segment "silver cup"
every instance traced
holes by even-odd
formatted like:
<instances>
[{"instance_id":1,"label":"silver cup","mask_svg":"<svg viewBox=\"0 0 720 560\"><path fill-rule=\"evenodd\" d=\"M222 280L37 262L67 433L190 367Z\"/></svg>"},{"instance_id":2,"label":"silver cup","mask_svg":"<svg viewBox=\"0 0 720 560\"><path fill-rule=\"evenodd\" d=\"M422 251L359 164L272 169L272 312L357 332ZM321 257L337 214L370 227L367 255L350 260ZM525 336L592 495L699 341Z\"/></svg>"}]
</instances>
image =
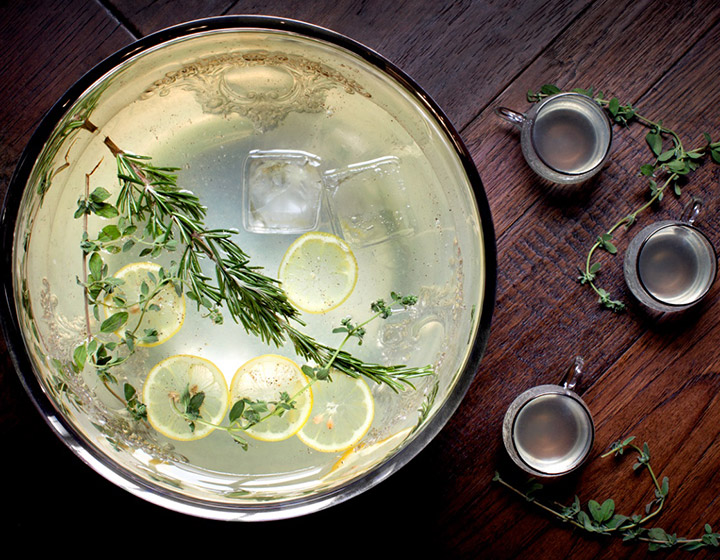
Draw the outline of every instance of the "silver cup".
<instances>
[{"instance_id":1,"label":"silver cup","mask_svg":"<svg viewBox=\"0 0 720 560\"><path fill-rule=\"evenodd\" d=\"M507 410L503 424L503 438L505 447L510 457L517 466L533 476L547 478L562 476L578 469L589 456L594 442L595 428L591 414L587 406L574 390L582 374L583 360L578 357L562 385L547 384L534 387L524 392L515 399Z\"/></svg>"},{"instance_id":2,"label":"silver cup","mask_svg":"<svg viewBox=\"0 0 720 560\"><path fill-rule=\"evenodd\" d=\"M498 107L495 112L501 118L521 129L521 145L524 157L529 165L537 174L546 179L559 184L571 184L584 182L599 172L608 156L612 140L612 126L603 109L592 98L578 93L568 92L550 96L533 106L528 113L523 114L505 107Z\"/></svg>"},{"instance_id":3,"label":"silver cup","mask_svg":"<svg viewBox=\"0 0 720 560\"><path fill-rule=\"evenodd\" d=\"M681 220L669 220L659 221L642 229L629 244L624 261L624 276L629 289L638 301L649 308L658 312L678 312L698 304L707 294L715 280L717 273L717 254L711 242L694 224L702 208L702 202L695 198L686 208Z\"/></svg>"}]
</instances>

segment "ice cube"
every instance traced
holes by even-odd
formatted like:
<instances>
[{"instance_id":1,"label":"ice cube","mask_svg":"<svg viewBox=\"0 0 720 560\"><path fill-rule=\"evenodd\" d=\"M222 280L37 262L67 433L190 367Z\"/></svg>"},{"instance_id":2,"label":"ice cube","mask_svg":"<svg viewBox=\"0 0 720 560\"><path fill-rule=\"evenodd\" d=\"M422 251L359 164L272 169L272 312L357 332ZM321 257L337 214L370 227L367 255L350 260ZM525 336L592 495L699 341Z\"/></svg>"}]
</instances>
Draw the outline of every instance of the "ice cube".
<instances>
[{"instance_id":1,"label":"ice cube","mask_svg":"<svg viewBox=\"0 0 720 560\"><path fill-rule=\"evenodd\" d=\"M243 199L243 222L246 230L257 233L297 234L315 230L318 225L323 188L323 182L319 169L322 160L317 156L306 152L292 150L255 150L250 152L245 164Z\"/></svg>"},{"instance_id":2,"label":"ice cube","mask_svg":"<svg viewBox=\"0 0 720 560\"><path fill-rule=\"evenodd\" d=\"M331 170L323 174L329 193L330 210L341 236L351 244L361 247L365 247L381 243L391 238L409 235L415 232L415 220L400 171L400 160L392 155L368 161L352 164L344 168Z\"/></svg>"}]
</instances>

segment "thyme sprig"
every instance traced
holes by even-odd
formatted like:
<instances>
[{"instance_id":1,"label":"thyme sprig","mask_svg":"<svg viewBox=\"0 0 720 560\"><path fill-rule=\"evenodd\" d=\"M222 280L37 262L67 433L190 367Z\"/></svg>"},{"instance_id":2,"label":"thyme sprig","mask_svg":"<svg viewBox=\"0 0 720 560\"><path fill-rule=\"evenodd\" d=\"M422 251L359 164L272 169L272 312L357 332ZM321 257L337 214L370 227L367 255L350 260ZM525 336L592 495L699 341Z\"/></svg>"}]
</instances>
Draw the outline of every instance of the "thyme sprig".
<instances>
[{"instance_id":1,"label":"thyme sprig","mask_svg":"<svg viewBox=\"0 0 720 560\"><path fill-rule=\"evenodd\" d=\"M703 143L695 148L687 150L677 132L663 125L662 120L654 121L642 115L630 104L621 104L617 97L606 97L601 90L596 92L593 87L586 89L577 88L569 90L589 96L599 105L604 108L613 122L626 128L632 122L637 122L648 129L645 140L652 154L651 159L640 167L638 175L646 178L648 187L646 200L631 212L620 219L606 231L596 237L588 252L577 279L581 284L589 286L598 297L599 304L604 308L618 313L625 309L625 304L612 296L608 291L598 286L597 278L602 265L593 258L597 250L603 250L612 255L617 254L617 249L613 241L614 235L622 226L626 230L636 223L639 215L660 202L669 188L679 197L691 174L703 165L708 158L720 165L720 141L713 142L711 136L706 132L702 134ZM537 102L549 96L563 92L556 85L546 84L538 92L529 91L526 98L531 102Z\"/></svg>"},{"instance_id":2,"label":"thyme sprig","mask_svg":"<svg viewBox=\"0 0 720 560\"><path fill-rule=\"evenodd\" d=\"M556 502L544 501L539 496L544 489L543 485L534 479L530 479L524 489L518 488L506 481L496 472L493 480L525 499L547 513L570 525L587 533L608 536L621 536L623 541L638 541L647 543L649 550L680 548L684 550L695 550L706 547L720 548L720 534L713 531L709 524L704 524L704 533L696 538L680 537L659 527L645 528L647 522L659 515L669 495L669 480L665 476L660 482L651 465L649 445L645 443L640 447L634 443L635 437L631 436L613 443L608 451L600 457L604 458L612 455L621 456L628 450L633 451L638 455L632 470L646 469L652 481L654 492L654 498L646 504L644 514L623 515L616 512L614 499L609 498L603 501L589 500L585 510L577 494L571 504L565 506Z\"/></svg>"},{"instance_id":3,"label":"thyme sprig","mask_svg":"<svg viewBox=\"0 0 720 560\"><path fill-rule=\"evenodd\" d=\"M343 318L340 325L334 328L332 332L336 334L345 334L344 338L327 360L314 365L305 364L300 368L310 381L292 395L284 391L280 392L277 400L272 401L244 398L238 399L230 408L227 418L228 425L216 424L203 420L200 409L204 400L204 394L200 392L190 393L188 388L181 399L172 401L175 411L186 420L193 431L197 422L226 432L247 451L248 445L244 435L248 429L274 416L280 416L295 408L298 397L318 382L332 382L332 372L337 369L337 360L344 353L343 349L350 340L355 339L358 345L362 345L368 324L378 319L386 319L399 309L406 309L417 302L417 296L402 296L392 291L389 305L383 298L374 302L369 306L373 314L361 323L354 323L352 317Z\"/></svg>"}]
</instances>

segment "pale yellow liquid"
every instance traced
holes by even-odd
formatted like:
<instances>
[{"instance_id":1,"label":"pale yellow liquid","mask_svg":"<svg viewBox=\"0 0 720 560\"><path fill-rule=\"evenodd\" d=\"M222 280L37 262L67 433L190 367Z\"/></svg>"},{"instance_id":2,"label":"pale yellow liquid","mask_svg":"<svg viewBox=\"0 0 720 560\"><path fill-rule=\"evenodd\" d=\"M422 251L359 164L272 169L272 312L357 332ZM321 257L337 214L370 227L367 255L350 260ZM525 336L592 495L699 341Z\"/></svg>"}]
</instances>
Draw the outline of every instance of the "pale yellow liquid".
<instances>
[{"instance_id":1,"label":"pale yellow liquid","mask_svg":"<svg viewBox=\"0 0 720 560\"><path fill-rule=\"evenodd\" d=\"M582 174L594 168L603 160L610 142L610 132L606 121L598 109L589 105L591 102L573 97L562 96L550 101L538 112L532 131L532 142L537 153L544 163L558 172L572 174Z\"/></svg>"},{"instance_id":2,"label":"pale yellow liquid","mask_svg":"<svg viewBox=\"0 0 720 560\"><path fill-rule=\"evenodd\" d=\"M353 341L345 348L368 362L417 366L434 365L441 359L452 320L452 305L459 293L458 276L457 250L453 230L446 231L434 218L428 220L432 198L412 194L406 185L430 187L433 176L412 144L405 144L407 155L392 156L393 173L366 182L369 189L384 188L383 201L404 222L403 228L385 223L381 214L373 227L366 226L373 216L364 216L366 241L354 229L348 237L342 227L354 221L353 209L333 208L325 201L321 209L318 229L346 237L358 262L358 281L352 294L338 309L319 315L304 314L305 331L323 343L338 346L344 337L330 332L347 315L359 321L370 316L369 303L380 298L388 300L391 291L416 294L420 299L416 307L370 325L362 348ZM267 275L275 278L283 255L298 234L251 233L244 230L241 219L245 158L251 150L271 148L311 150L321 158L323 171L333 172L347 165L347 156L319 138L314 143L304 136L293 139L286 130L307 130L309 116L290 115L285 128L259 136L246 131L238 135L230 122L226 133L214 123L204 136L202 124L192 127L192 137L202 136L203 146L192 146L192 140L142 147L145 154L152 150L156 164L180 166L179 185L198 194L207 208L207 227L237 228L236 242L252 257L252 266L261 266ZM196 485L213 487L222 494L241 492L296 493L315 486L319 477L326 475L343 453L322 453L310 449L294 436L283 442L261 442L248 437L249 450L245 451L221 430L194 442L176 442L156 433L157 441L171 445L173 451L188 459L188 463L152 464L152 468L166 476L192 479ZM129 382L140 391L148 371L161 360L176 353L198 355L218 365L229 385L237 369L248 360L265 353L278 353L302 363L289 345L281 348L265 345L259 338L248 334L226 312L224 325L215 325L188 300L186 318L181 330L168 341L155 347L138 349L126 365L114 370L120 383ZM369 382L375 398L375 419L366 439L376 441L418 423L418 411L433 380L417 380L417 388L398 395L385 386ZM69 191L60 213L54 215L54 229L70 227L69 232L56 238L67 246L48 250L56 256L52 266L72 289L60 304L71 317L82 313L82 291L69 278L81 275L81 220L67 220L80 193ZM113 163L100 146L85 155L89 161L105 159L91 181L116 193ZM112 273L129 263L150 258L138 256L139 248L128 254L103 255ZM99 384L91 367L85 370L87 381L110 406L117 406ZM384 131L394 144L409 141L401 129ZM88 230L93 237L105 222L92 217ZM400 233L373 240L373 228ZM175 256L171 252L156 259L167 267ZM365 185L362 178L346 180L356 189ZM366 157L382 156L385 152L377 150ZM213 276L212 265L207 261L207 274Z\"/></svg>"},{"instance_id":3,"label":"pale yellow liquid","mask_svg":"<svg viewBox=\"0 0 720 560\"><path fill-rule=\"evenodd\" d=\"M647 291L659 301L673 305L685 305L695 302L707 292L714 278L716 258L712 249L700 234L684 226L673 225L661 229L652 235L642 246L638 259L638 274Z\"/></svg>"},{"instance_id":4,"label":"pale yellow liquid","mask_svg":"<svg viewBox=\"0 0 720 560\"><path fill-rule=\"evenodd\" d=\"M582 406L570 397L560 394L545 394L528 401L518 413L513 428L513 437L518 453L524 462L537 471L548 474L559 474L570 470L581 462L589 451L592 440L592 427L590 418Z\"/></svg>"},{"instance_id":5,"label":"pale yellow liquid","mask_svg":"<svg viewBox=\"0 0 720 560\"><path fill-rule=\"evenodd\" d=\"M475 206L454 152L435 140L439 133L428 116L419 114L402 122L389 111L382 87L370 98L335 87L327 89L324 113L290 112L278 125L259 132L246 118L205 114L190 91L179 87L167 97L133 98L127 103L106 104L108 115L98 114L99 133L80 132L70 151L71 168L59 174L34 220L28 255L27 281L36 317L47 316L39 325L43 339L54 341L47 353L65 360L84 334L83 289L75 282L82 274L81 238L84 223L71 217L85 189L85 174L100 164L90 178L90 191L100 185L117 195L116 165L102 141L107 136L124 149L152 156L154 164L180 167L179 185L196 193L207 207L207 227L237 228L236 241L267 274L275 278L283 253L298 235L250 233L243 229L242 213L245 159L252 150L300 150L317 156L330 185L322 204L318 229L338 234L350 244L358 263L358 280L354 291L341 307L322 315L303 314L305 332L331 347L340 344L343 336L330 332L348 315L359 321L370 316L369 302L389 297L391 290L419 296L416 307L370 325L361 348L352 343L345 348L365 361L416 366L432 365L438 373L440 390L435 406L441 404L462 370L482 304L483 258ZM118 458L141 476L168 481L168 487L188 494L222 500L282 498L315 490L342 454L315 452L294 437L276 444L249 439L246 452L221 430L195 442L175 442L152 432L146 437L179 458L175 461L159 460L151 445L115 442L96 431L92 420L77 414L79 428L102 452ZM229 383L241 364L264 353L278 353L300 362L290 346L268 346L236 324L226 312L224 325L214 325L189 302L183 328L164 345L139 349L127 363L115 370L121 387L126 380L140 391L148 371L161 360L175 354L195 354L216 363ZM417 424L435 379L417 380L415 388L396 395L387 386L369 383L375 399L375 419L363 442L372 443ZM92 394L111 414L122 411L88 366L82 374ZM137 249L128 254L104 255L111 273L140 258ZM370 175L339 178L338 171L369 162ZM108 222L92 216L87 225L91 238ZM346 183L359 196L336 196ZM168 266L176 254L162 254L157 261ZM384 162L383 172L373 173L376 161ZM91 330L98 333L99 325L93 320ZM57 154L58 166L66 152Z\"/></svg>"}]
</instances>

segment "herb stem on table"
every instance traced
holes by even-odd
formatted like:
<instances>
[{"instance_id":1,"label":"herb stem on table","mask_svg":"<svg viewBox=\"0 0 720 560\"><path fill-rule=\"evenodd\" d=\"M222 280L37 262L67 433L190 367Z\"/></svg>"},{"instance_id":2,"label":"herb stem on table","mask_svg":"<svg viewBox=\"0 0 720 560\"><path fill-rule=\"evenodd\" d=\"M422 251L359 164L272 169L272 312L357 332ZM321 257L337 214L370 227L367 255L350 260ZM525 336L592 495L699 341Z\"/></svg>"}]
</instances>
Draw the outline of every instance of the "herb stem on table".
<instances>
[{"instance_id":1,"label":"herb stem on table","mask_svg":"<svg viewBox=\"0 0 720 560\"><path fill-rule=\"evenodd\" d=\"M694 550L707 547L720 548L720 534L714 532L709 524L705 524L703 536L694 538L680 537L659 527L645 528L646 523L659 515L669 495L669 481L666 476L659 482L650 461L650 452L648 444L644 443L642 447L634 445L634 436L613 443L609 451L600 457L604 458L611 455L620 456L627 450L633 451L638 455L632 470L646 469L652 481L655 498L645 506L645 514L624 515L616 513L614 500L609 498L602 502L589 500L587 506L587 511L583 509L579 497L575 496L573 503L565 506L556 502L548 502L541 500L539 494L543 489L543 485L532 478L528 483L526 489L520 489L505 480L496 471L493 481L512 491L545 512L587 533L605 535L620 535L623 541L638 541L647 543L649 550L680 548L684 550Z\"/></svg>"},{"instance_id":2,"label":"herb stem on table","mask_svg":"<svg viewBox=\"0 0 720 560\"><path fill-rule=\"evenodd\" d=\"M606 98L601 91L595 92L593 88L585 89L576 88L570 91L586 95L606 110L613 122L626 127L634 120L650 130L644 137L654 159L640 167L639 174L647 179L649 188L648 199L629 214L621 218L610 228L598 236L589 249L584 264L580 268L579 282L590 287L598 297L598 302L603 308L618 312L625 310L625 304L621 301L613 298L608 291L598 286L597 279L601 266L598 261L593 260L596 250L601 249L613 255L617 254L617 249L613 242L614 233L622 226L628 229L637 222L638 215L660 202L670 186L677 197L681 195L683 186L691 174L701 166L709 156L713 162L720 164L720 141L713 142L709 133L703 133L704 143L694 149L686 150L678 133L674 130L663 125L662 120L655 121L642 115L630 104L622 105L616 97ZM529 91L526 98L531 102L538 102L547 97L562 92L556 85L546 84L537 92ZM669 138L672 144L666 149L664 138Z\"/></svg>"}]
</instances>

